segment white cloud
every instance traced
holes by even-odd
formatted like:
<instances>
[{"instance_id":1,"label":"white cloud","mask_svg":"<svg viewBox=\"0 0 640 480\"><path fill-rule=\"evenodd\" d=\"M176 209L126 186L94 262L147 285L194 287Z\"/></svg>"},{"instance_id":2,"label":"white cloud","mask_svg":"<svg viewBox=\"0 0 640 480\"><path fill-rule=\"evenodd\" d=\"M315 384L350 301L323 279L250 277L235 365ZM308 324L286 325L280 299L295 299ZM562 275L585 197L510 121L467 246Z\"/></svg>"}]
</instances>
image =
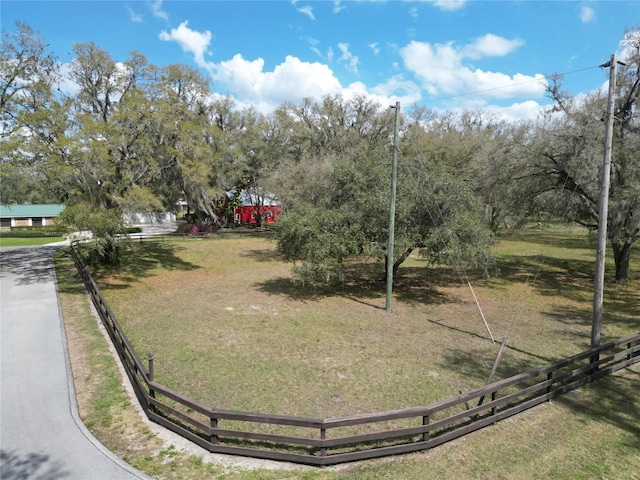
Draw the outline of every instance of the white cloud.
<instances>
[{"instance_id":1,"label":"white cloud","mask_svg":"<svg viewBox=\"0 0 640 480\"><path fill-rule=\"evenodd\" d=\"M381 103L391 105L395 100L399 100L405 106L421 101L421 91L418 85L411 81L405 80L403 76L398 75L388 79L387 81L374 87L370 91L370 96L375 96L379 98Z\"/></svg>"},{"instance_id":2,"label":"white cloud","mask_svg":"<svg viewBox=\"0 0 640 480\"><path fill-rule=\"evenodd\" d=\"M529 100L521 103L513 103L512 105L504 107L493 105L486 105L482 107L484 111L491 115L510 122L524 120L531 120L536 118L546 107L533 100Z\"/></svg>"},{"instance_id":3,"label":"white cloud","mask_svg":"<svg viewBox=\"0 0 640 480\"><path fill-rule=\"evenodd\" d=\"M184 52L193 54L195 60L197 65L203 68L210 69L212 64L205 59L205 54L208 53L208 49L212 36L210 30L203 33L193 30L188 27L188 21L183 21L177 29L171 29L170 34L163 30L159 35L160 40L167 41L175 41L181 47Z\"/></svg>"},{"instance_id":4,"label":"white cloud","mask_svg":"<svg viewBox=\"0 0 640 480\"><path fill-rule=\"evenodd\" d=\"M130 20L135 23L139 23L143 21L143 16L140 14L135 12L132 8L127 5L125 5L125 7L129 15Z\"/></svg>"},{"instance_id":5,"label":"white cloud","mask_svg":"<svg viewBox=\"0 0 640 480\"><path fill-rule=\"evenodd\" d=\"M487 106L487 98L538 98L544 95L545 78L541 75L529 76L524 74L508 75L503 73L483 71L465 64L465 60L472 59L476 61L483 57L507 55L522 44L517 40L509 40L493 35L486 35L465 46L457 46L452 42L445 44L431 44L414 41L397 50L404 62L405 67L417 80L398 74L377 85L367 85L358 81L345 87L326 63L304 61L289 55L271 71L265 71L265 61L261 58L250 60L238 53L228 60L216 62L206 60L213 35L208 31L200 32L190 29L186 20L177 28L160 32L160 40L176 42L183 51L192 55L196 64L210 73L217 95L231 95L238 107L252 107L263 113L269 113L284 102L298 102L307 97L318 99L327 94L339 93L348 98L358 95L364 95L382 105L390 105L399 100L404 106L423 101L423 90L434 96L452 96L451 107L456 109L480 106L504 118L513 120L535 116L541 107L533 100L501 107ZM351 53L348 44L341 42L338 46L340 53L339 62L344 63L349 70L358 72L359 58ZM326 55L328 64L333 60L334 52L330 47ZM312 50L320 55L313 39L309 38ZM376 43L368 46L375 52L378 47ZM400 72L401 66L394 62L394 68Z\"/></svg>"},{"instance_id":6,"label":"white cloud","mask_svg":"<svg viewBox=\"0 0 640 480\"><path fill-rule=\"evenodd\" d=\"M407 69L415 74L417 78L421 80L425 89L432 95L457 92L462 88L460 80L455 73L461 69L461 55L453 48L452 44L437 44L433 47L427 43L413 41L399 51Z\"/></svg>"},{"instance_id":7,"label":"white cloud","mask_svg":"<svg viewBox=\"0 0 640 480\"><path fill-rule=\"evenodd\" d=\"M358 73L358 68L359 60L358 56L353 55L349 50L349 44L343 43L339 43L338 47L342 53L342 54L339 60L344 63L347 70L354 73Z\"/></svg>"},{"instance_id":8,"label":"white cloud","mask_svg":"<svg viewBox=\"0 0 640 480\"><path fill-rule=\"evenodd\" d=\"M375 55L378 55L380 52L379 43L377 42L373 42L375 43L370 43L369 46Z\"/></svg>"},{"instance_id":9,"label":"white cloud","mask_svg":"<svg viewBox=\"0 0 640 480\"><path fill-rule=\"evenodd\" d=\"M443 10L450 11L454 11L463 8L466 3L466 0L425 0L433 4L437 7Z\"/></svg>"},{"instance_id":10,"label":"white cloud","mask_svg":"<svg viewBox=\"0 0 640 480\"><path fill-rule=\"evenodd\" d=\"M518 46L518 41L509 41L493 35L488 35L467 46L457 47L451 42L444 44L435 44L413 41L399 51L406 68L415 75L427 92L432 95L461 95L473 93L482 98L537 98L543 96L546 83L545 77L540 74L531 76L518 73L512 76L498 72L491 72L475 69L465 64L465 59L470 58L477 60L485 56L505 55Z\"/></svg>"},{"instance_id":11,"label":"white cloud","mask_svg":"<svg viewBox=\"0 0 640 480\"><path fill-rule=\"evenodd\" d=\"M295 57L287 56L284 62L276 66L272 72L264 71L264 60L260 58L252 61L244 59L241 54L236 54L231 60L223 61L216 65L212 76L214 81L226 86L236 97L252 105L260 105L271 110L285 101L291 101L295 102L307 97L319 98L324 95L341 91L341 86L339 81L328 66L317 62L304 62Z\"/></svg>"},{"instance_id":12,"label":"white cloud","mask_svg":"<svg viewBox=\"0 0 640 480\"><path fill-rule=\"evenodd\" d=\"M315 38L311 37L306 37L306 41L311 45L315 47L321 43L321 41Z\"/></svg>"},{"instance_id":13,"label":"white cloud","mask_svg":"<svg viewBox=\"0 0 640 480\"><path fill-rule=\"evenodd\" d=\"M472 44L466 46L463 52L466 57L476 59L488 56L505 56L524 44L522 40L516 39L510 40L491 34L487 34L482 37L477 38Z\"/></svg>"},{"instance_id":14,"label":"white cloud","mask_svg":"<svg viewBox=\"0 0 640 480\"><path fill-rule=\"evenodd\" d=\"M589 23L595 19L595 14L594 10L590 7L586 6L583 6L580 10L580 14L579 14L581 22L584 23Z\"/></svg>"},{"instance_id":15,"label":"white cloud","mask_svg":"<svg viewBox=\"0 0 640 480\"><path fill-rule=\"evenodd\" d=\"M291 0L292 5L293 4L297 11L305 15L311 19L311 20L315 20L315 17L313 13L313 7L308 5L300 7L297 6L298 2L298 0Z\"/></svg>"},{"instance_id":16,"label":"white cloud","mask_svg":"<svg viewBox=\"0 0 640 480\"><path fill-rule=\"evenodd\" d=\"M77 95L81 89L79 84L74 81L72 72L73 64L72 62L68 62L60 65L60 78L59 76L60 83L57 83L56 86L57 90L63 95L70 97Z\"/></svg>"},{"instance_id":17,"label":"white cloud","mask_svg":"<svg viewBox=\"0 0 640 480\"><path fill-rule=\"evenodd\" d=\"M313 13L313 7L309 6L305 6L298 9L299 12L307 16L312 20L315 20L315 17Z\"/></svg>"},{"instance_id":18,"label":"white cloud","mask_svg":"<svg viewBox=\"0 0 640 480\"><path fill-rule=\"evenodd\" d=\"M169 18L167 12L162 9L162 6L163 0L155 0L150 4L152 12L155 17L160 18L166 20Z\"/></svg>"},{"instance_id":19,"label":"white cloud","mask_svg":"<svg viewBox=\"0 0 640 480\"><path fill-rule=\"evenodd\" d=\"M347 7L345 7L341 5L341 0L334 0L333 5L334 5L333 9L333 13L336 14L345 9Z\"/></svg>"}]
</instances>

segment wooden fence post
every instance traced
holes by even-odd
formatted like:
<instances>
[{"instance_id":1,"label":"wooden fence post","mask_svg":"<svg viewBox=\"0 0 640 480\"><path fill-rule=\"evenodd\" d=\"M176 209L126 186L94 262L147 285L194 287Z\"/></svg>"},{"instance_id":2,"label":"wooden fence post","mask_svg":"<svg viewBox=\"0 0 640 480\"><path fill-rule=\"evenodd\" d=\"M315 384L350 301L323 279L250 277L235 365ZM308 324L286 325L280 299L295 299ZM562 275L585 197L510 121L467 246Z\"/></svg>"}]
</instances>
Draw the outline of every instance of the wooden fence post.
<instances>
[{"instance_id":1,"label":"wooden fence post","mask_svg":"<svg viewBox=\"0 0 640 480\"><path fill-rule=\"evenodd\" d=\"M218 419L216 418L212 418L211 416L210 421L210 425L212 429L217 428L218 426ZM212 434L210 438L210 440L212 444L216 444L219 442L218 435L216 434Z\"/></svg>"},{"instance_id":2,"label":"wooden fence post","mask_svg":"<svg viewBox=\"0 0 640 480\"><path fill-rule=\"evenodd\" d=\"M148 380L153 383L154 380L154 357L151 351L148 355ZM149 393L150 397L155 399L155 390L149 386ZM150 407L151 411L155 413L155 405L151 404Z\"/></svg>"},{"instance_id":3,"label":"wooden fence post","mask_svg":"<svg viewBox=\"0 0 640 480\"><path fill-rule=\"evenodd\" d=\"M326 438L326 428L321 428L320 431L320 436L321 440L325 440ZM320 455L324 457L326 454L326 448L323 446L322 446L320 451Z\"/></svg>"},{"instance_id":4,"label":"wooden fence post","mask_svg":"<svg viewBox=\"0 0 640 480\"><path fill-rule=\"evenodd\" d=\"M430 419L430 415L427 414L422 417L422 425L425 426L429 425ZM430 433L429 431L425 431L422 435L422 441L426 442L427 441L428 441L430 437Z\"/></svg>"},{"instance_id":5,"label":"wooden fence post","mask_svg":"<svg viewBox=\"0 0 640 480\"><path fill-rule=\"evenodd\" d=\"M491 395L491 401L493 402L496 400L497 396L497 391L493 391ZM491 415L495 417L497 410L495 406L493 406L491 410ZM497 421L494 419L493 425L495 425Z\"/></svg>"}]
</instances>

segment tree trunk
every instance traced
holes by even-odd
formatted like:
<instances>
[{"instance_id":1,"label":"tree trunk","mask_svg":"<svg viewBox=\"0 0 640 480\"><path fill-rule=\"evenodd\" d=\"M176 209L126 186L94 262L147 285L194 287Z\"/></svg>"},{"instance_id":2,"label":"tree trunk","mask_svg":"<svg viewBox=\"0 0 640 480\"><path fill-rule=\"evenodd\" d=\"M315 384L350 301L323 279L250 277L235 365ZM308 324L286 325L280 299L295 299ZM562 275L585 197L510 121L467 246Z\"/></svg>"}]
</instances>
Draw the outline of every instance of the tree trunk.
<instances>
[{"instance_id":1,"label":"tree trunk","mask_svg":"<svg viewBox=\"0 0 640 480\"><path fill-rule=\"evenodd\" d=\"M615 277L616 281L625 282L629 280L629 271L630 255L632 243L627 240L623 242L612 242L616 273Z\"/></svg>"},{"instance_id":2,"label":"tree trunk","mask_svg":"<svg viewBox=\"0 0 640 480\"><path fill-rule=\"evenodd\" d=\"M393 278L395 279L398 270L400 265L407 259L412 252L414 248L408 248L394 263L392 269L393 267ZM386 262L385 260L385 280L387 277L387 273L388 273L387 269ZM386 261L386 256L385 259Z\"/></svg>"}]
</instances>

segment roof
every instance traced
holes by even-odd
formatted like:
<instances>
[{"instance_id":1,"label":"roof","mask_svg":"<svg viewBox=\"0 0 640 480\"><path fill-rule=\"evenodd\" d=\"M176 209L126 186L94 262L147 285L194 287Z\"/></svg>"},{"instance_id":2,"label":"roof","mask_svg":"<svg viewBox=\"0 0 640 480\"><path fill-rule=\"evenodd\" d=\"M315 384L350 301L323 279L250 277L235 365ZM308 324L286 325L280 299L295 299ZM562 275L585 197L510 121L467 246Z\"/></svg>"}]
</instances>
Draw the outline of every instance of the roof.
<instances>
[{"instance_id":1,"label":"roof","mask_svg":"<svg viewBox=\"0 0 640 480\"><path fill-rule=\"evenodd\" d=\"M0 204L0 217L5 218L20 218L43 217L54 217L59 216L66 206L62 204Z\"/></svg>"}]
</instances>

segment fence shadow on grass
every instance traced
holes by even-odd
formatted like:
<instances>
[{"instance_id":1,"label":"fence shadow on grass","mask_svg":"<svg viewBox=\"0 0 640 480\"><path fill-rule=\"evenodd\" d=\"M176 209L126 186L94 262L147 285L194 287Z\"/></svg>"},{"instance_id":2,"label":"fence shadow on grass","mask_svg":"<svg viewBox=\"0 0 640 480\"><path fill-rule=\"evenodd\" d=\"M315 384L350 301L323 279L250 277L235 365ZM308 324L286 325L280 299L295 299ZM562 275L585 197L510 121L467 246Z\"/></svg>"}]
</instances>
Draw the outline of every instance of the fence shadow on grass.
<instances>
[{"instance_id":1,"label":"fence shadow on grass","mask_svg":"<svg viewBox=\"0 0 640 480\"><path fill-rule=\"evenodd\" d=\"M587 392L558 396L555 401L568 407L577 414L599 422L611 424L631 434L628 446L634 449L640 449L640 371L637 365L625 369L616 375L607 376L586 386ZM498 347L494 350L476 351L472 352L463 348L452 348L444 357L440 366L443 370L450 369L463 375L469 382L468 388L475 388L485 384ZM508 378L523 372L558 360L529 353L507 345L505 353L501 358L493 382ZM520 353L520 355L510 355L509 351Z\"/></svg>"},{"instance_id":2,"label":"fence shadow on grass","mask_svg":"<svg viewBox=\"0 0 640 480\"><path fill-rule=\"evenodd\" d=\"M80 274L74 265L72 256L70 250L66 249L60 249L59 251L54 253L54 259L56 271L56 278L57 288L60 293L76 295L86 295L86 289ZM68 263L57 262L57 259L62 257L68 257L71 261Z\"/></svg>"}]
</instances>

